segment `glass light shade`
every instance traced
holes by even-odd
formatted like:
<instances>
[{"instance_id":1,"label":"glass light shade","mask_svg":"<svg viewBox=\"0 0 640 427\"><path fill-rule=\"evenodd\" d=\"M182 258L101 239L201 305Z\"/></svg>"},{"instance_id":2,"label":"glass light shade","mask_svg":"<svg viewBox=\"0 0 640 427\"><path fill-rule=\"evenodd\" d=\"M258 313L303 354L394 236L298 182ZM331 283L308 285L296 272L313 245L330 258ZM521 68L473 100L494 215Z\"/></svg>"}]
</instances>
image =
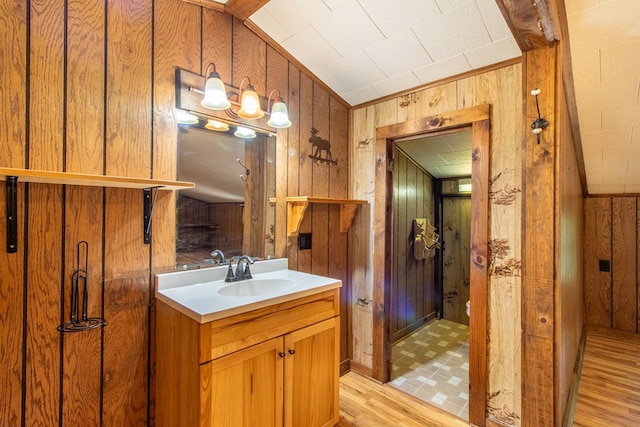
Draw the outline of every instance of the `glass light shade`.
<instances>
[{"instance_id":1,"label":"glass light shade","mask_svg":"<svg viewBox=\"0 0 640 427\"><path fill-rule=\"evenodd\" d=\"M229 125L225 123L216 120L210 119L209 119L206 125L205 124L205 128L212 130L219 131L228 131L229 129Z\"/></svg>"},{"instance_id":2,"label":"glass light shade","mask_svg":"<svg viewBox=\"0 0 640 427\"><path fill-rule=\"evenodd\" d=\"M254 138L256 137L256 133L254 130L247 128L239 126L238 126L234 134L236 136L242 138Z\"/></svg>"},{"instance_id":3,"label":"glass light shade","mask_svg":"<svg viewBox=\"0 0 640 427\"><path fill-rule=\"evenodd\" d=\"M280 100L272 104L270 120L266 123L270 126L276 128L289 128L292 124L288 116L288 111L285 103Z\"/></svg>"},{"instance_id":4,"label":"glass light shade","mask_svg":"<svg viewBox=\"0 0 640 427\"><path fill-rule=\"evenodd\" d=\"M230 108L231 104L227 97L225 86L217 72L213 71L206 80L205 93L201 105L206 108L214 110L224 110Z\"/></svg>"},{"instance_id":5,"label":"glass light shade","mask_svg":"<svg viewBox=\"0 0 640 427\"><path fill-rule=\"evenodd\" d=\"M242 92L240 109L237 114L242 118L251 119L258 119L264 116L264 112L261 108L260 104L260 100L252 85L248 85L246 89Z\"/></svg>"},{"instance_id":6,"label":"glass light shade","mask_svg":"<svg viewBox=\"0 0 640 427\"><path fill-rule=\"evenodd\" d=\"M197 116L187 111L179 109L177 109L176 111L175 109L176 115L176 120L178 124L186 124L188 125L193 124L197 124L199 121Z\"/></svg>"}]
</instances>

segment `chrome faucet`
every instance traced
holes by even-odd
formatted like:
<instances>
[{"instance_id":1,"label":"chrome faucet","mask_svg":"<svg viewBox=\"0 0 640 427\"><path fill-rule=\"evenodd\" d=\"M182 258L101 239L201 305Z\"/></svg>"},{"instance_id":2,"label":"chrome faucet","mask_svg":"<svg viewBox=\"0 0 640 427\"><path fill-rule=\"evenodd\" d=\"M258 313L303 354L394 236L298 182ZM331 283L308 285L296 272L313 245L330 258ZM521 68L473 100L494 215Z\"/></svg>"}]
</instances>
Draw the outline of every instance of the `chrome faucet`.
<instances>
[{"instance_id":1,"label":"chrome faucet","mask_svg":"<svg viewBox=\"0 0 640 427\"><path fill-rule=\"evenodd\" d=\"M218 257L219 259L219 264L221 265L226 264L226 260L224 255L222 251L218 249L217 249L210 253L212 258L214 258Z\"/></svg>"},{"instance_id":2,"label":"chrome faucet","mask_svg":"<svg viewBox=\"0 0 640 427\"><path fill-rule=\"evenodd\" d=\"M254 262L252 258L246 255L240 256L235 256L231 258L229 265L225 282L231 282L244 280L253 278L250 271L249 264L253 264ZM236 271L234 275L231 262L237 261Z\"/></svg>"}]
</instances>

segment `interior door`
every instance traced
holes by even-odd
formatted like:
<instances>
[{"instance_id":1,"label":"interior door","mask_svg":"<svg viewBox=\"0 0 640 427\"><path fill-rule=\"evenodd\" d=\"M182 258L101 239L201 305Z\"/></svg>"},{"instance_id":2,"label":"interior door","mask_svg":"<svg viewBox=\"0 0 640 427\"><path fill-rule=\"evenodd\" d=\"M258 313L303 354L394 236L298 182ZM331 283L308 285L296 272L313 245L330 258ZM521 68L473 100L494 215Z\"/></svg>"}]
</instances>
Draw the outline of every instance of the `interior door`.
<instances>
[{"instance_id":1,"label":"interior door","mask_svg":"<svg viewBox=\"0 0 640 427\"><path fill-rule=\"evenodd\" d=\"M444 197L442 203L442 214L444 250L442 252L442 276L443 318L451 321L468 325L470 320L466 314L466 303L470 298L470 237L471 215L471 197Z\"/></svg>"}]
</instances>

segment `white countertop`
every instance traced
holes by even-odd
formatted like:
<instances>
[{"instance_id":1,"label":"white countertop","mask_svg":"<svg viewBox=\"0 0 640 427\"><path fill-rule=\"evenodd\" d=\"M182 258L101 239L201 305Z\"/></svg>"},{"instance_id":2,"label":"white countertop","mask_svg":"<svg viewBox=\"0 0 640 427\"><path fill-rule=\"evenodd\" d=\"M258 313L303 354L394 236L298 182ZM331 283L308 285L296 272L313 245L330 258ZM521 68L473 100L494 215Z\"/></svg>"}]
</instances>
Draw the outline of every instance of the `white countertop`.
<instances>
[{"instance_id":1,"label":"white countertop","mask_svg":"<svg viewBox=\"0 0 640 427\"><path fill-rule=\"evenodd\" d=\"M156 298L195 320L200 323L204 323L214 320L242 313L336 288L341 287L341 280L296 271L287 269L287 259L275 259L273 260L258 261L250 266L252 274L254 279L279 279L295 281L295 285L291 288L254 296L226 296L219 294L219 290L227 286L232 286L243 282L223 282L229 266L220 266L203 269L160 274L156 276Z\"/></svg>"}]
</instances>

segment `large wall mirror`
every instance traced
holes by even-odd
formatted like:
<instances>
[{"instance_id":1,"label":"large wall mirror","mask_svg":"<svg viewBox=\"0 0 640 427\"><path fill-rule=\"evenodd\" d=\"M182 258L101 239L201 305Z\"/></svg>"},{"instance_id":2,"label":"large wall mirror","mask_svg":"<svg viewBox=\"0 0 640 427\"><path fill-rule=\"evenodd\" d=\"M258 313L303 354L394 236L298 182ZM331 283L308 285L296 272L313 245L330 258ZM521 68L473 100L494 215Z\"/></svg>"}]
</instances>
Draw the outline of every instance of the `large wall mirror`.
<instances>
[{"instance_id":1,"label":"large wall mirror","mask_svg":"<svg viewBox=\"0 0 640 427\"><path fill-rule=\"evenodd\" d=\"M208 130L201 119L198 124L179 126L177 141L177 180L195 182L195 188L180 191L177 197L176 256L176 267L181 269L200 268L214 265L220 258L211 256L211 252L220 249L228 260L233 256L246 254L257 259L265 259L275 256L275 207L273 203L275 197L276 135L257 132L254 138L241 138L234 135L236 130L233 126L227 131Z\"/></svg>"}]
</instances>

